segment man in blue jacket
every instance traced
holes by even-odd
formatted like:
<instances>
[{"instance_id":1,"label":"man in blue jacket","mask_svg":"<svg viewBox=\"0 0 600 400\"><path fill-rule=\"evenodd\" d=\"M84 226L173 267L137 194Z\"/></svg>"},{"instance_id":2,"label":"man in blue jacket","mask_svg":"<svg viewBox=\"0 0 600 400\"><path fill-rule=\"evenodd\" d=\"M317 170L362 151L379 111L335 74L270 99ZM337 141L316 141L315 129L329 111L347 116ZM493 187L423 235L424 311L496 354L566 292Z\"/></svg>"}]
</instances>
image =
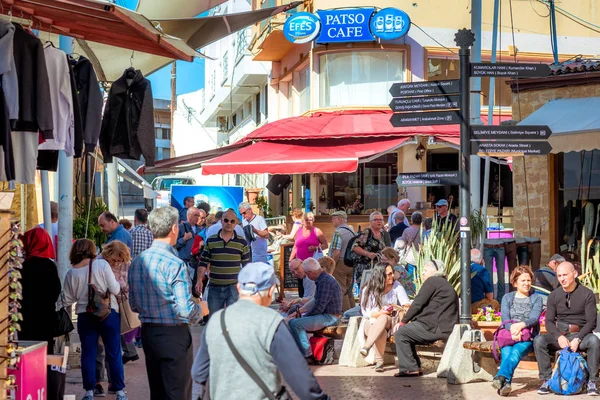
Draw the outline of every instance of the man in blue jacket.
<instances>
[{"instance_id":1,"label":"man in blue jacket","mask_svg":"<svg viewBox=\"0 0 600 400\"><path fill-rule=\"evenodd\" d=\"M189 207L187 214L187 222L179 224L179 229L177 241L174 248L177 250L179 258L187 263L190 268L191 252L195 237L200 233L201 227L197 224L202 217L205 217L205 212L195 207ZM190 271L190 276L194 277L193 271Z\"/></svg>"}]
</instances>

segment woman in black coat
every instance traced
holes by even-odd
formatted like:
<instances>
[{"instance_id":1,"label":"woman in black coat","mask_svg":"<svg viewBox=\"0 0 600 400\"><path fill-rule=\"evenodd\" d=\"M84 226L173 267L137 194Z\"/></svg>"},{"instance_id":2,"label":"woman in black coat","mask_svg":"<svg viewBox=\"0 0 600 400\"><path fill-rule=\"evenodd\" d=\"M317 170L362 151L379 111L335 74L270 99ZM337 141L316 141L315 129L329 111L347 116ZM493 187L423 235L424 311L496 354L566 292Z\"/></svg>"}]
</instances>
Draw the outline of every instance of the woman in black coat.
<instances>
[{"instance_id":1,"label":"woman in black coat","mask_svg":"<svg viewBox=\"0 0 600 400\"><path fill-rule=\"evenodd\" d=\"M56 303L61 292L61 284L58 274L57 267L53 260L55 258L53 245L50 237L44 229L37 227L24 233L23 241L25 256L22 272L23 297L21 310L23 317L21 324L22 329L18 336L20 340L35 341L48 341L48 354L53 354L54 346L54 331L57 324Z\"/></svg>"}]
</instances>

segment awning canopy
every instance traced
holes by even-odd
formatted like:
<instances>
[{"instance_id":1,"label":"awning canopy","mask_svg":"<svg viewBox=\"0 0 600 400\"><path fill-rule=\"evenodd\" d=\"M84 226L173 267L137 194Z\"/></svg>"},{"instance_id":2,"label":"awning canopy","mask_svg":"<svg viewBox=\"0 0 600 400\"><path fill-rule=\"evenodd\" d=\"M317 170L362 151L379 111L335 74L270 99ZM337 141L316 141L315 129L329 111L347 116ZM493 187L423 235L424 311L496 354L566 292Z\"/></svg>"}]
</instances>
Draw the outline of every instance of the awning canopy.
<instances>
[{"instance_id":1,"label":"awning canopy","mask_svg":"<svg viewBox=\"0 0 600 400\"><path fill-rule=\"evenodd\" d=\"M196 0L192 1L188 0L139 0L137 6L136 11L150 19L167 18L186 18L198 15L217 6L226 2L228 0Z\"/></svg>"},{"instance_id":2,"label":"awning canopy","mask_svg":"<svg viewBox=\"0 0 600 400\"><path fill-rule=\"evenodd\" d=\"M600 107L600 97L557 99L548 102L517 125L547 125L553 132L549 139L552 148L552 153L579 151L600 150Z\"/></svg>"},{"instance_id":3,"label":"awning canopy","mask_svg":"<svg viewBox=\"0 0 600 400\"><path fill-rule=\"evenodd\" d=\"M332 140L323 139L311 140L267 142L259 142L206 162L202 163L202 171L204 175L245 173L249 174L258 173L281 174L326 173L334 173L355 172L360 161L366 162L374 157L396 149L408 140L408 136L395 138Z\"/></svg>"}]
</instances>

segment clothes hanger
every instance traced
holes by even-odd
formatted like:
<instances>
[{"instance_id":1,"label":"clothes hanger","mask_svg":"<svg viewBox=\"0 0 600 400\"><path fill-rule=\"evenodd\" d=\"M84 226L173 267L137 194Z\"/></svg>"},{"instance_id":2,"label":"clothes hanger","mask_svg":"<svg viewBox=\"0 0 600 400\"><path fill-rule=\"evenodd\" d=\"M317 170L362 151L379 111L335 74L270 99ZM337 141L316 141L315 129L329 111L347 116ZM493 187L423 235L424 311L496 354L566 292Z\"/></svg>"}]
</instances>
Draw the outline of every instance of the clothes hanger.
<instances>
[{"instance_id":1,"label":"clothes hanger","mask_svg":"<svg viewBox=\"0 0 600 400\"><path fill-rule=\"evenodd\" d=\"M130 67L126 69L125 74L125 78L127 79L131 79L135 78L136 72L133 66L134 58L134 51L132 51L132 54L130 58Z\"/></svg>"}]
</instances>

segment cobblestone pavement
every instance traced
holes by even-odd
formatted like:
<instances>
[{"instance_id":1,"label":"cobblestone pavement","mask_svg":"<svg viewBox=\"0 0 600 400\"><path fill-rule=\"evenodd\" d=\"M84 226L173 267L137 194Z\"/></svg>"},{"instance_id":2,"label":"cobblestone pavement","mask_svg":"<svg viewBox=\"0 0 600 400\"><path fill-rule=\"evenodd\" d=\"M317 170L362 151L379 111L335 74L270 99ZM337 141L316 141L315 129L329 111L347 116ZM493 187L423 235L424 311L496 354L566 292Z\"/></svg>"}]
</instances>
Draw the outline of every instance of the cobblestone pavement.
<instances>
[{"instance_id":1,"label":"cobblestone pavement","mask_svg":"<svg viewBox=\"0 0 600 400\"><path fill-rule=\"evenodd\" d=\"M334 399L352 400L375 399L434 399L438 400L463 399L483 400L499 397L488 382L474 383L463 385L448 385L444 379L437 379L434 372L419 378L393 378L395 368L391 365L381 374L375 373L371 367L363 368L351 368L332 365L326 366L314 367L314 372L323 389ZM139 350L140 360L125 365L125 378L129 400L146 400L150 398L144 360L143 351ZM521 399L536 399L540 397L536 393L539 383L536 371L518 370L514 379L512 396ZM81 376L79 368L68 371L66 394L76 394L78 399L82 396ZM192 332L194 339L194 348L197 350L201 327L193 327ZM198 397L199 389L195 384L194 389L194 399ZM560 396L548 395L543 398L557 398ZM115 396L107 395L106 399L114 399ZM572 396L585 399L586 395ZM105 390L108 385L104 384Z\"/></svg>"}]
</instances>

